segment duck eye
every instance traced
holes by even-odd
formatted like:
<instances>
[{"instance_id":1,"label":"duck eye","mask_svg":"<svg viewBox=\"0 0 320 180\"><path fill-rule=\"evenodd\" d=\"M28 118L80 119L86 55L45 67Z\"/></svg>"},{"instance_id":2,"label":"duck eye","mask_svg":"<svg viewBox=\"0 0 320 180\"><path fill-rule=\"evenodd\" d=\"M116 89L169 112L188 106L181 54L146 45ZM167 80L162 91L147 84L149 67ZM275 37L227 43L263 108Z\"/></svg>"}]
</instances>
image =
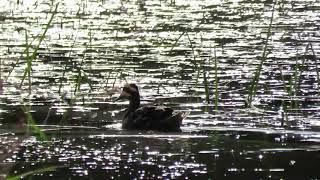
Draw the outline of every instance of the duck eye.
<instances>
[{"instance_id":1,"label":"duck eye","mask_svg":"<svg viewBox=\"0 0 320 180\"><path fill-rule=\"evenodd\" d=\"M128 87L123 87L123 91L128 92L130 91Z\"/></svg>"}]
</instances>

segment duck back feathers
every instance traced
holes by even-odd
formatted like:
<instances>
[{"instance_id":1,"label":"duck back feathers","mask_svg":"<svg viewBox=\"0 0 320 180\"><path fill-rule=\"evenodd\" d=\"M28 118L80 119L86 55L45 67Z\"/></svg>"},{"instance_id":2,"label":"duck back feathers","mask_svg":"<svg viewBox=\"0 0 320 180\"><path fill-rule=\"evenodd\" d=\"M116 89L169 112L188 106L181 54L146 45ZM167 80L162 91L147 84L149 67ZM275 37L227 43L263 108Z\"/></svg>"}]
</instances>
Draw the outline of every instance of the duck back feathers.
<instances>
[{"instance_id":1,"label":"duck back feathers","mask_svg":"<svg viewBox=\"0 0 320 180\"><path fill-rule=\"evenodd\" d=\"M132 112L128 112L126 117L124 118L123 127L125 129L149 130L155 130L167 132L172 131L181 131L180 128L182 121L186 116L185 113L172 111L174 110L173 109L164 107L148 106L144 107L142 107Z\"/></svg>"}]
</instances>

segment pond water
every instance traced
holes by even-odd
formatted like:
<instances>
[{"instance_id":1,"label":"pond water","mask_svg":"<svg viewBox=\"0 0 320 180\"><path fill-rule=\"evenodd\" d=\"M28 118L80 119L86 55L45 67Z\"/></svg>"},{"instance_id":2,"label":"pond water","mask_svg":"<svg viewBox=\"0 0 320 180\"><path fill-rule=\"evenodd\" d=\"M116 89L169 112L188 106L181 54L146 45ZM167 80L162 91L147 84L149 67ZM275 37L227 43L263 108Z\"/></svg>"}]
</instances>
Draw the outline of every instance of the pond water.
<instances>
[{"instance_id":1,"label":"pond water","mask_svg":"<svg viewBox=\"0 0 320 180\"><path fill-rule=\"evenodd\" d=\"M0 73L0 176L22 176L26 178L42 179L46 178L59 179L79 178L90 179L175 179L179 178L230 179L319 179L320 175L318 170L320 133L320 78L319 74L320 36L320 2L316 0L279 0L275 3L271 1L185 0L157 1L149 0L76 0L72 1L8 0L0 3ZM143 105L164 105L180 111L191 112L182 124L182 133L168 133L136 131L125 131L121 129L121 120L128 101L114 102L122 86L127 83L135 83L139 86ZM247 100L251 83L260 65L261 69L255 95L250 107ZM29 51L30 79L26 73L28 55ZM24 125L28 120L28 128Z\"/></svg>"}]
</instances>

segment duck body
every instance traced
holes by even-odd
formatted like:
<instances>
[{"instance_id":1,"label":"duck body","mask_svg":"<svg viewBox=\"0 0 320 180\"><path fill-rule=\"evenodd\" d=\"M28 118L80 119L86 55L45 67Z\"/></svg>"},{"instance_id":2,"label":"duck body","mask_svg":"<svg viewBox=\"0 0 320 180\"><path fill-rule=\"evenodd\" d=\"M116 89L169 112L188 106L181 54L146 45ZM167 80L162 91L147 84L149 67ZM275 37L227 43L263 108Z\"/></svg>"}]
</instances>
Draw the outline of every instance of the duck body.
<instances>
[{"instance_id":1,"label":"duck body","mask_svg":"<svg viewBox=\"0 0 320 180\"><path fill-rule=\"evenodd\" d=\"M154 106L148 106L146 107L142 107L134 111L130 112L128 112L125 116L123 120L123 124L122 125L123 129L140 130L145 130L170 131L177 131L177 132L181 131L180 128L183 118L183 114L181 113L174 112L173 109L169 108L162 108Z\"/></svg>"},{"instance_id":2,"label":"duck body","mask_svg":"<svg viewBox=\"0 0 320 180\"><path fill-rule=\"evenodd\" d=\"M127 109L123 119L122 126L123 129L132 130L153 130L167 132L179 132L181 131L180 127L184 118L187 116L187 113L179 112L173 110L173 109L165 107L151 106L140 107L140 97L138 89L135 84L129 84L128 86L124 87L122 92L119 98L125 98L130 101L128 109Z\"/></svg>"}]
</instances>

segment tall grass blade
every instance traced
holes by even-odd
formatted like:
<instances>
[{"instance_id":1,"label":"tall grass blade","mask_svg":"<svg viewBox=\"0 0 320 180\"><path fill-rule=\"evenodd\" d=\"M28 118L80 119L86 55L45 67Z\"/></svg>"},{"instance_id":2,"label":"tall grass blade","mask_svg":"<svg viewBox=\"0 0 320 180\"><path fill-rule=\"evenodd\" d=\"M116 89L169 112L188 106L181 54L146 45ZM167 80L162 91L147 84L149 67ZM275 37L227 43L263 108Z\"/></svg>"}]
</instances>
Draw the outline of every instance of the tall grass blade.
<instances>
[{"instance_id":1,"label":"tall grass blade","mask_svg":"<svg viewBox=\"0 0 320 180\"><path fill-rule=\"evenodd\" d=\"M169 54L171 54L171 53L177 44L178 42L181 38L186 32L185 30L184 33L183 31L179 37L178 37L173 45L170 50Z\"/></svg>"},{"instance_id":2,"label":"tall grass blade","mask_svg":"<svg viewBox=\"0 0 320 180\"><path fill-rule=\"evenodd\" d=\"M268 42L271 35L271 32L274 15L275 8L276 2L276 0L274 0L272 11L271 19L269 24L266 41L264 47L263 51L262 58L259 65L258 66L256 72L255 72L253 80L252 79L251 84L249 90L249 95L247 101L249 106L251 106L252 100L255 95L256 95L258 83L259 83L261 72L263 64L264 63L266 59L267 53Z\"/></svg>"},{"instance_id":3,"label":"tall grass blade","mask_svg":"<svg viewBox=\"0 0 320 180\"><path fill-rule=\"evenodd\" d=\"M36 124L33 118L31 112L30 114L31 107L29 106L23 106L22 109L23 110L25 114L27 119L28 131L30 131L36 135L39 140L44 141L48 140L47 136L45 134Z\"/></svg>"},{"instance_id":4,"label":"tall grass blade","mask_svg":"<svg viewBox=\"0 0 320 180\"><path fill-rule=\"evenodd\" d=\"M296 56L295 70L293 76L294 82L292 88L293 91L292 96L295 98L297 96L298 88L297 90L298 81L299 65L298 59ZM297 109L298 109L298 103L295 99L293 102L293 104L292 108Z\"/></svg>"},{"instance_id":5,"label":"tall grass blade","mask_svg":"<svg viewBox=\"0 0 320 180\"><path fill-rule=\"evenodd\" d=\"M66 63L64 67L63 73L61 78L59 80L59 85L58 94L61 94L62 82L65 77L65 76L67 69L68 63ZM73 43L71 47L70 54L69 52L69 57L68 58L72 57L71 56L71 53L75 45L77 37L76 35L76 38L75 38Z\"/></svg>"},{"instance_id":6,"label":"tall grass blade","mask_svg":"<svg viewBox=\"0 0 320 180\"><path fill-rule=\"evenodd\" d=\"M309 45L311 44L308 43L305 49L304 56L303 54L303 59L301 65L299 65L299 74L297 82L298 82L298 89L300 89L302 79L301 76L303 72L303 68L305 65L307 54L309 49Z\"/></svg>"},{"instance_id":7,"label":"tall grass blade","mask_svg":"<svg viewBox=\"0 0 320 180\"><path fill-rule=\"evenodd\" d=\"M194 87L197 87L199 83L199 79L201 72L201 64L199 65L197 65L196 60L196 56L194 47L193 42L192 42L190 37L188 33L185 34L187 35L190 45L193 55L193 63L195 70L197 70L196 82L195 83Z\"/></svg>"},{"instance_id":8,"label":"tall grass blade","mask_svg":"<svg viewBox=\"0 0 320 180\"><path fill-rule=\"evenodd\" d=\"M189 42L190 44L191 50L193 54L193 62L192 62L194 66L197 71L196 81L195 83L195 87L197 87L199 82L199 78L201 73L200 66L201 68L201 65L197 66L196 59L195 51L193 43L191 40L191 39L188 33L186 32L188 31L183 31L185 32L182 32L180 36L177 38L170 51L169 54L171 54L178 41L179 41L184 34L186 34Z\"/></svg>"},{"instance_id":9,"label":"tall grass blade","mask_svg":"<svg viewBox=\"0 0 320 180\"><path fill-rule=\"evenodd\" d=\"M29 46L28 41L28 33L26 29L25 31L25 35L26 47L25 51L26 55L27 67L31 67L31 61L29 49L30 49L31 43ZM28 77L30 77L30 71L28 71L27 68L24 72L23 78L24 76L25 78L28 73ZM29 78L29 94L31 94L31 79ZM21 81L20 88L22 85L23 81Z\"/></svg>"},{"instance_id":10,"label":"tall grass blade","mask_svg":"<svg viewBox=\"0 0 320 180\"><path fill-rule=\"evenodd\" d=\"M215 94L214 92L215 96L215 110L218 111L218 94L219 96L218 91L218 74L217 76L218 72L218 62L216 54L216 49L214 46L214 57L215 73L215 86L214 90L215 88Z\"/></svg>"},{"instance_id":11,"label":"tall grass blade","mask_svg":"<svg viewBox=\"0 0 320 180\"><path fill-rule=\"evenodd\" d=\"M313 63L315 64L317 79L318 89L318 93L320 96L320 77L319 73L318 64L315 52L311 43L312 42L309 42L311 51L312 53L312 57L314 61Z\"/></svg>"},{"instance_id":12,"label":"tall grass blade","mask_svg":"<svg viewBox=\"0 0 320 180\"><path fill-rule=\"evenodd\" d=\"M0 57L0 81L2 78L2 59Z\"/></svg>"},{"instance_id":13,"label":"tall grass blade","mask_svg":"<svg viewBox=\"0 0 320 180\"><path fill-rule=\"evenodd\" d=\"M204 67L203 72L204 83L205 93L206 101L209 105L210 101L210 94L209 91L210 93L209 88L207 77L207 73Z\"/></svg>"},{"instance_id":14,"label":"tall grass blade","mask_svg":"<svg viewBox=\"0 0 320 180\"><path fill-rule=\"evenodd\" d=\"M48 30L52 22L54 16L57 12L57 10L59 3L57 3L55 8L45 28L43 33L40 36L39 42L38 43L34 49L34 50L31 56L29 55L27 55L27 66L26 68L20 84L20 88L21 87L27 75L28 75L29 80L31 78L30 76L32 64L32 62L36 57L38 51L42 42L43 41ZM28 49L30 45L26 44L26 48ZM26 53L30 53L28 51L27 49ZM26 34L26 39L27 37L27 32ZM29 82L29 86L31 86L30 84Z\"/></svg>"}]
</instances>

